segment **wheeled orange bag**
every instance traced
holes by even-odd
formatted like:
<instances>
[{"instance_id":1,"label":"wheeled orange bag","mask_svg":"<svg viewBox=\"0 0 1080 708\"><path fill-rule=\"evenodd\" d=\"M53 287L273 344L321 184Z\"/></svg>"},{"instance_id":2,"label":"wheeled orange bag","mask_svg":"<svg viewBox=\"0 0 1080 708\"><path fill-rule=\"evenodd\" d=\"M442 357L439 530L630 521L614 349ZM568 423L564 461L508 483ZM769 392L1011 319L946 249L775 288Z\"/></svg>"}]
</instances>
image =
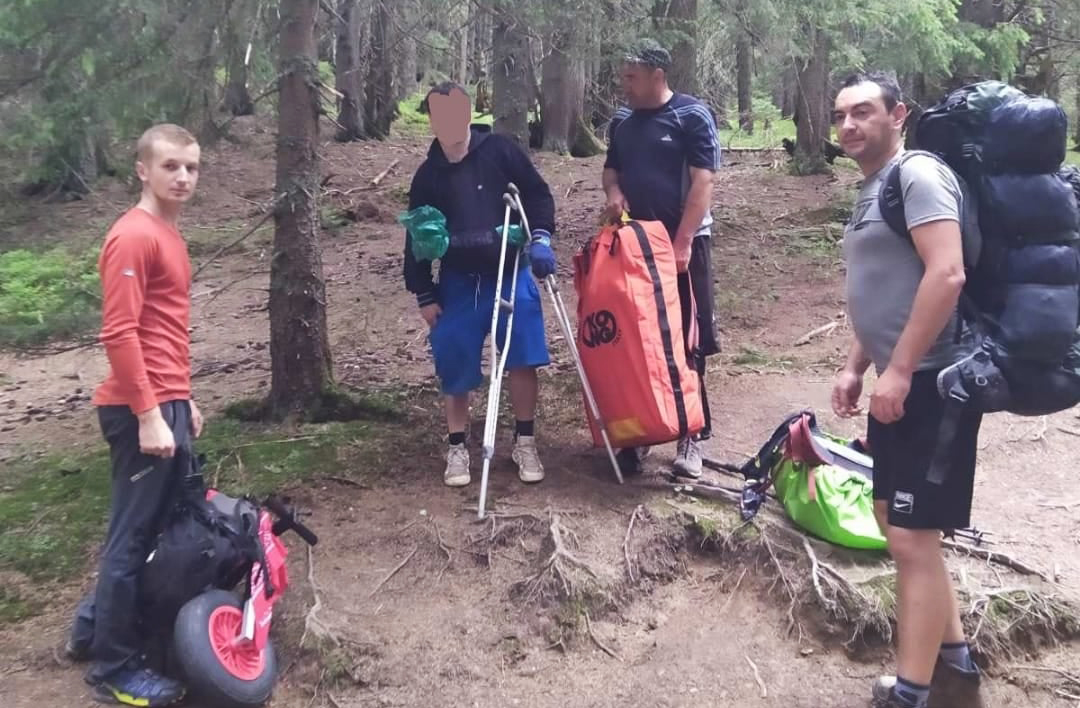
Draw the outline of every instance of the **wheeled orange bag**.
<instances>
[{"instance_id":1,"label":"wheeled orange bag","mask_svg":"<svg viewBox=\"0 0 1080 708\"><path fill-rule=\"evenodd\" d=\"M620 448L658 444L701 432L705 423L697 373L691 366L684 337L674 250L666 228L660 221L630 221L620 226L606 226L574 256L578 323L577 342L582 362L612 444ZM585 406L595 446L603 445L597 422ZM696 330L689 339L695 347ZM690 316L691 327L697 318Z\"/></svg>"}]
</instances>

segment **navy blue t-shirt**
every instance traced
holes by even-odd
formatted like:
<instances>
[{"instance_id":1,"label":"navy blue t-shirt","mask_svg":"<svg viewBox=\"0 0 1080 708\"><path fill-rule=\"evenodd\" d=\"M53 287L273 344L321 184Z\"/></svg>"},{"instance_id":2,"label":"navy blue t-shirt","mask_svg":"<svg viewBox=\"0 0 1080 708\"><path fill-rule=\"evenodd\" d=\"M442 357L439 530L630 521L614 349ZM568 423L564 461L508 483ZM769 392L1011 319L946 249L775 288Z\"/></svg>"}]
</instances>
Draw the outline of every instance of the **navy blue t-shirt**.
<instances>
[{"instance_id":1,"label":"navy blue t-shirt","mask_svg":"<svg viewBox=\"0 0 1080 708\"><path fill-rule=\"evenodd\" d=\"M689 167L717 170L720 164L721 154L715 122L709 108L692 96L675 92L667 103L656 109L632 110L620 106L611 122L609 132L609 146L604 167L617 170L619 186L629 205L631 218L644 220L658 220L664 223L671 237L675 237L689 188ZM711 214L707 213L697 233L707 236L712 222Z\"/></svg>"}]
</instances>

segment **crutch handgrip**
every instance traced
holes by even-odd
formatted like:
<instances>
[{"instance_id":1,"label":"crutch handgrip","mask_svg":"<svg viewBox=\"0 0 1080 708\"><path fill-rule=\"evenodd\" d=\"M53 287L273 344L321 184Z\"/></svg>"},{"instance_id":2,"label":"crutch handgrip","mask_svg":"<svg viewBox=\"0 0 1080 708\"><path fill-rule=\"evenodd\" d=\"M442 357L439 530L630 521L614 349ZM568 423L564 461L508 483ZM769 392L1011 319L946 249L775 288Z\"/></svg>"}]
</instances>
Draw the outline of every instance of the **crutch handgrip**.
<instances>
[{"instance_id":1,"label":"crutch handgrip","mask_svg":"<svg viewBox=\"0 0 1080 708\"><path fill-rule=\"evenodd\" d=\"M512 312L514 309L514 304L510 301L500 297L499 302L499 306L502 311L507 312Z\"/></svg>"},{"instance_id":2,"label":"crutch handgrip","mask_svg":"<svg viewBox=\"0 0 1080 708\"><path fill-rule=\"evenodd\" d=\"M502 197L504 204L512 209L516 208L516 204L512 196L508 193L503 193Z\"/></svg>"},{"instance_id":3,"label":"crutch handgrip","mask_svg":"<svg viewBox=\"0 0 1080 708\"><path fill-rule=\"evenodd\" d=\"M513 195L518 196L520 192L517 186L512 182L508 182L508 188Z\"/></svg>"}]
</instances>

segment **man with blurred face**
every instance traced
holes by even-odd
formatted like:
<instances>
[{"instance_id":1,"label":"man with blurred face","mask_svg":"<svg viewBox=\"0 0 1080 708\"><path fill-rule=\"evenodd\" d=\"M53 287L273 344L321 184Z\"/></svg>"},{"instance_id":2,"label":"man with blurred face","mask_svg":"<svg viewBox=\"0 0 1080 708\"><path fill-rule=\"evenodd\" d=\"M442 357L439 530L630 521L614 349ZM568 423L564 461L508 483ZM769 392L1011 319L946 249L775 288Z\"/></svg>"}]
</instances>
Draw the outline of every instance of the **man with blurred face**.
<instances>
[{"instance_id":1,"label":"man with blurred face","mask_svg":"<svg viewBox=\"0 0 1080 708\"><path fill-rule=\"evenodd\" d=\"M99 259L103 298L101 338L110 364L110 372L93 396L103 434L110 447L112 466L111 513L96 588L80 605L66 652L73 660L94 660L87 676L99 701L149 707L170 705L184 697L183 685L144 666L144 640L139 631L137 599L138 577L166 512L182 491L182 483L192 466L191 438L200 436L203 419L191 396L189 320L191 271L186 244L177 227L182 207L193 196L199 177L200 149L194 137L181 126L162 124L149 128L138 141L136 171L143 188L138 204L119 218L108 232Z\"/></svg>"},{"instance_id":2,"label":"man with blurred face","mask_svg":"<svg viewBox=\"0 0 1080 708\"><path fill-rule=\"evenodd\" d=\"M609 128L609 147L601 181L606 195L605 218L616 223L625 211L632 219L662 221L672 239L679 276L678 280L684 336L690 336L691 302L696 303L698 340L692 361L700 379L705 428L698 436L688 436L678 441L674 472L680 476L700 477L703 468L700 441L711 435L711 419L705 388L705 358L719 352L713 313L714 304L710 241L712 220L710 209L715 171L719 168L721 154L713 115L708 107L694 97L672 91L667 82L670 54L653 40L644 40L624 57L621 72L622 88L628 106L618 108ZM619 452L620 465L627 474L639 473L646 448L628 448Z\"/></svg>"},{"instance_id":3,"label":"man with blurred face","mask_svg":"<svg viewBox=\"0 0 1080 708\"><path fill-rule=\"evenodd\" d=\"M455 488L471 483L470 458L466 443L470 392L481 385L484 344L491 327L498 275L504 205L502 197L511 181L518 187L531 230L519 270L515 273L513 247L508 245L500 297L507 299L516 278L513 328L505 343L506 313L500 315L498 333L502 347L508 347L506 365L515 424L513 457L521 482L537 483L545 477L536 444L534 427L538 388L537 368L549 363L539 291L525 264L540 280L555 272L556 264L550 241L554 228L554 201L547 185L524 151L507 137L492 133L488 125L470 125L472 115L469 96L461 85L449 82L433 87L425 99L434 136L427 157L413 177L409 195L409 210L430 205L444 214L451 243L440 261L438 282L433 278L431 261L416 259L412 249L412 234L406 233L404 276L406 288L416 296L421 315L427 324L435 367L445 399L448 439L444 484Z\"/></svg>"},{"instance_id":4,"label":"man with blurred face","mask_svg":"<svg viewBox=\"0 0 1080 708\"><path fill-rule=\"evenodd\" d=\"M864 374L873 363L878 377L870 398L868 440L874 460L875 512L897 567L898 675L880 678L873 688L873 702L879 708L923 708L926 704L954 708L977 706L980 675L966 643L954 591L941 548L942 533L969 526L980 414L964 412L948 452L949 472L944 485L934 485L927 478L940 434L946 404L937 391L937 373L963 357L970 348L966 334L957 339L957 302L965 281L960 224L966 196L952 171L929 155L904 155L902 134L907 112L894 76L877 72L850 77L836 98L833 119L841 146L866 176L844 236L848 310L855 335L846 364L837 376L832 397L833 410L843 418L858 414ZM884 221L877 203L884 176L898 163L909 238L892 230Z\"/></svg>"}]
</instances>

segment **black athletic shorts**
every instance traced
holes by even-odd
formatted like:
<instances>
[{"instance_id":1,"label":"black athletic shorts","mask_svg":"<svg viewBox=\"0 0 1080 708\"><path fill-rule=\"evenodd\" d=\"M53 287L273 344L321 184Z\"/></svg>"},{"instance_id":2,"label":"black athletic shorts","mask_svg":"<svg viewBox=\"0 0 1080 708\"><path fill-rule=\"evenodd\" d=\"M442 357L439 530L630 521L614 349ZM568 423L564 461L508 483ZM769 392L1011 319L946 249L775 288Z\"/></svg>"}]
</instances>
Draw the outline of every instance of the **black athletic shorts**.
<instances>
[{"instance_id":1,"label":"black athletic shorts","mask_svg":"<svg viewBox=\"0 0 1080 708\"><path fill-rule=\"evenodd\" d=\"M696 236L693 241L690 261L687 274L680 274L678 281L684 337L689 335L690 313L690 293L692 289L697 310L698 336L698 357L706 357L719 353L720 349L718 344L714 318L714 288L711 261L710 238L706 236Z\"/></svg>"},{"instance_id":2,"label":"black athletic shorts","mask_svg":"<svg viewBox=\"0 0 1080 708\"><path fill-rule=\"evenodd\" d=\"M940 485L929 482L926 478L937 446L945 405L936 387L937 370L916 372L912 379L911 389L904 405L904 416L897 422L886 425L869 416L868 441L873 460L873 499L888 501L888 521L890 525L910 529L935 529L947 531L969 527L981 413L964 411L951 444L950 465L944 484Z\"/></svg>"}]
</instances>

